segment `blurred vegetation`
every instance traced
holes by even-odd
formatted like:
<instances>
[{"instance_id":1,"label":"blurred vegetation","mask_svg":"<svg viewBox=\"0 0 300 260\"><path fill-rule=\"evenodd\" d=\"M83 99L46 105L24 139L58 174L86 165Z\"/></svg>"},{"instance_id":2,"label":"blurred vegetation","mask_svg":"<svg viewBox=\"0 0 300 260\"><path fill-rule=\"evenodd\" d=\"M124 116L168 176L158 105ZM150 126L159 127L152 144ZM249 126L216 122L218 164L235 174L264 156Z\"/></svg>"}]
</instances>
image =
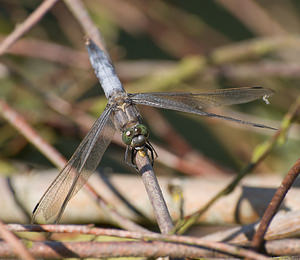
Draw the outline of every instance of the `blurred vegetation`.
<instances>
[{"instance_id":1,"label":"blurred vegetation","mask_svg":"<svg viewBox=\"0 0 300 260\"><path fill-rule=\"evenodd\" d=\"M237 113L239 118L278 127L281 120L300 93L300 39L298 35L300 28L299 1L260 1L244 8L226 4L222 1L129 1L125 0L103 1L83 1L95 24L99 27L122 82L128 92L169 91L199 91L219 88L253 86L261 86L275 90L275 95L270 98L271 105L266 105L262 100L229 108L217 108L214 112L232 116ZM49 106L47 100L51 94L57 96L97 119L107 102L90 66L84 44L84 34L76 20L61 0L6 54L1 57L0 66L0 97L21 114L41 135L64 155L69 158L84 136L82 129L69 117L62 115ZM274 133L267 130L259 131L257 129L205 118L167 111L160 111L161 115L188 144L222 168L233 171L238 171L250 161L254 148ZM46 168L54 166L17 131L0 116L0 172L5 174L17 171L25 171L32 168ZM256 171L262 172L284 174L299 156L299 126L295 126L288 139L273 151ZM30 0L18 1L0 0L0 36L2 40L39 5L40 1ZM132 171L123 162L124 148L112 143L102 161L100 167L108 167L120 172ZM172 150L170 144L152 128L155 122L150 114L144 117L151 130L151 140L175 154L180 154L180 151ZM157 174L178 173L179 169L164 166L156 162ZM59 50L61 46L65 47L65 51Z\"/></svg>"}]
</instances>

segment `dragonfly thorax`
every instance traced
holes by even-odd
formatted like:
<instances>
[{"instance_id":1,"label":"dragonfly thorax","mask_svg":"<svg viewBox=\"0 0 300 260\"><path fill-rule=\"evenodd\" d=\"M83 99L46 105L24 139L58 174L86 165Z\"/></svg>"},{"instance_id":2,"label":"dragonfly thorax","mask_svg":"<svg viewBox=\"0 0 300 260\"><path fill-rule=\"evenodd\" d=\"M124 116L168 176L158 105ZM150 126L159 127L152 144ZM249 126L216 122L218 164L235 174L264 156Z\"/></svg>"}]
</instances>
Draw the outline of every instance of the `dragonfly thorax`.
<instances>
[{"instance_id":1,"label":"dragonfly thorax","mask_svg":"<svg viewBox=\"0 0 300 260\"><path fill-rule=\"evenodd\" d=\"M146 126L142 124L138 124L136 125L126 129L122 134L122 139L125 144L130 146L138 150L139 148L143 148L147 142L149 136L149 132Z\"/></svg>"}]
</instances>

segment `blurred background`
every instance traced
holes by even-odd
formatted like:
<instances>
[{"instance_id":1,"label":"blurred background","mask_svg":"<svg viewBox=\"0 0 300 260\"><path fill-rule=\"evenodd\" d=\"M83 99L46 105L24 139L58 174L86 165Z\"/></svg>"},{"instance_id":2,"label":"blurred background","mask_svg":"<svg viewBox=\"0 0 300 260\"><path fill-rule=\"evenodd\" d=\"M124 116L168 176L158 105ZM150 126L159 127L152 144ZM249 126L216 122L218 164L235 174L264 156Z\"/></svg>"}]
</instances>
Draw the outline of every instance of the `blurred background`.
<instances>
[{"instance_id":1,"label":"blurred background","mask_svg":"<svg viewBox=\"0 0 300 260\"><path fill-rule=\"evenodd\" d=\"M213 112L278 128L284 116L300 94L300 2L295 0L257 1L220 0L212 1L174 1L102 0L98 1L86 0L84 4L94 23L100 30L120 78L127 92L175 91L189 91L198 92L220 88L260 86L273 89L275 93L269 100L269 106L260 100L246 104L209 110ZM58 1L53 8L0 58L0 97L48 142L67 158L71 156L94 121L102 112L106 104L106 99L89 63L84 38L86 34L79 22L64 1ZM159 155L155 163L156 175L169 177L196 176L231 176L237 173L250 162L256 146L269 139L276 132L219 120L173 112L139 107L151 134L151 140ZM33 170L45 170L55 168L54 164L47 158L4 118L3 113L0 117L0 172L4 177L17 173L28 173ZM255 170L257 174L284 175L299 156L299 125L295 123L289 134ZM0 0L0 37L1 41L28 17L39 6L40 0ZM125 149L120 143L120 137L116 135L99 165L99 170L109 173L136 173L123 162Z\"/></svg>"}]
</instances>

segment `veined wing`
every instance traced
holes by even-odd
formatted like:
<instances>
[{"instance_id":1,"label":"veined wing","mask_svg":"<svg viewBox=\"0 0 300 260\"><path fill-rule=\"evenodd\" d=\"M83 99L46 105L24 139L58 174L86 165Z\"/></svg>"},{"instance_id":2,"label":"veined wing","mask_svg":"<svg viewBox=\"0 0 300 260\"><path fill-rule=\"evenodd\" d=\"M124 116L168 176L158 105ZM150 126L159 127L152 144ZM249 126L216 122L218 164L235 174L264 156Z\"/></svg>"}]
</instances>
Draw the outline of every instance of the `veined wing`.
<instances>
[{"instance_id":1,"label":"veined wing","mask_svg":"<svg viewBox=\"0 0 300 260\"><path fill-rule=\"evenodd\" d=\"M129 98L133 101L134 104L146 105L161 108L174 110L182 112L192 113L205 116L218 118L232 121L243 124L251 125L256 127L267 128L275 130L274 128L260 124L245 121L225 116L207 112L203 110L210 107L221 106L245 103L261 98L267 98L273 94L272 90L260 87L248 87L246 88L238 88L215 90L210 92L196 93L182 93L178 92L172 93L164 92L142 93L129 94Z\"/></svg>"},{"instance_id":2,"label":"veined wing","mask_svg":"<svg viewBox=\"0 0 300 260\"><path fill-rule=\"evenodd\" d=\"M43 217L47 221L50 219L57 223L61 217L66 206L69 201L82 187L97 167L115 132L115 128L111 116L112 109L111 106L107 105L103 113L96 121L89 132L85 137L68 162L46 191L34 209L32 217L32 222L36 221L36 217L42 213Z\"/></svg>"}]
</instances>

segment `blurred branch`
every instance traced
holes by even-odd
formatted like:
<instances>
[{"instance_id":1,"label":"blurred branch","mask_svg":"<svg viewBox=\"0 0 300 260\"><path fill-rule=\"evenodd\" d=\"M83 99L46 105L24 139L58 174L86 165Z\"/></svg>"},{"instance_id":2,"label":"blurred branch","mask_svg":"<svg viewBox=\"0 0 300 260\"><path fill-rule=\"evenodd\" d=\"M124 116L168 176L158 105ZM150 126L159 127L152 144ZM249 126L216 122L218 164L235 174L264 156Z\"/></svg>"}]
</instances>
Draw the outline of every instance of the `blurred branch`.
<instances>
[{"instance_id":1,"label":"blurred branch","mask_svg":"<svg viewBox=\"0 0 300 260\"><path fill-rule=\"evenodd\" d=\"M45 14L49 11L58 0L44 0L42 4L35 9L35 11L21 24L16 27L14 31L7 36L1 43L0 46L0 56L4 54L11 45L12 45L21 37L27 32L36 24L40 21Z\"/></svg>"}]
</instances>

